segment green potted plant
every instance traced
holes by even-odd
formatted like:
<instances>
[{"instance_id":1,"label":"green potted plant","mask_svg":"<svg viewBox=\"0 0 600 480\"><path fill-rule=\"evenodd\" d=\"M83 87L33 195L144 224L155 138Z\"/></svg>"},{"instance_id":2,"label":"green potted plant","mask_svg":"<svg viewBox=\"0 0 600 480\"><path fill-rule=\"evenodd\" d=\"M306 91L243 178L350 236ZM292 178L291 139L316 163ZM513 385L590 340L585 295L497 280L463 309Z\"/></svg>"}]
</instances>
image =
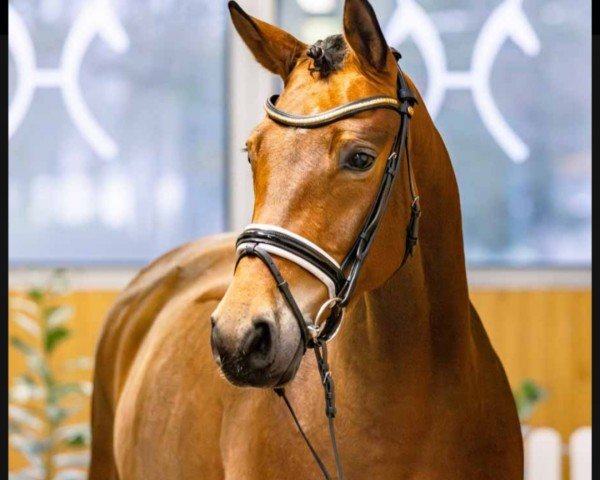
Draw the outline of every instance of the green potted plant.
<instances>
[{"instance_id":1,"label":"green potted plant","mask_svg":"<svg viewBox=\"0 0 600 480\"><path fill-rule=\"evenodd\" d=\"M45 285L31 288L24 294L17 294L9 296L9 319L11 326L10 348L16 350L23 357L26 368L13 379L9 391L9 445L23 456L27 463L26 467L9 472L9 480L84 480L87 475L90 436L88 423L73 423L71 418L89 402L92 384L88 381L76 381L72 378L77 370L91 370L90 358L72 358L58 363L55 353L65 345L72 333L70 322L73 317L73 309L63 302L66 291L66 272L58 270L52 273Z\"/></svg>"}]
</instances>

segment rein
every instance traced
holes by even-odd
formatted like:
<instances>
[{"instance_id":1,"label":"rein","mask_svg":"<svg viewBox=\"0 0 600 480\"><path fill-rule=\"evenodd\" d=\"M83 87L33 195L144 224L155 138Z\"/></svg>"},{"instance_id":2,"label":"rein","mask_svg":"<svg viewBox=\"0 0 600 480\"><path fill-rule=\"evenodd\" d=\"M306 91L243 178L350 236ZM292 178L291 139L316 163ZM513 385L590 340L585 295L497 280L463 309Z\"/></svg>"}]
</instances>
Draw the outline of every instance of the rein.
<instances>
[{"instance_id":1,"label":"rein","mask_svg":"<svg viewBox=\"0 0 600 480\"><path fill-rule=\"evenodd\" d=\"M275 280L278 288L292 312L300 329L304 352L310 347L314 350L325 396L325 412L328 419L331 443L338 479L344 480L336 440L334 422L336 413L334 384L327 360L327 342L334 338L341 326L344 310L350 302L362 266L371 247L388 203L394 181L400 170L402 150L405 150L408 179L411 198L411 215L406 231L406 245L401 267L405 264L417 243L419 219L421 211L413 183L407 138L409 122L417 100L408 86L398 65L397 88L397 98L382 96L374 96L358 100L317 114L302 116L283 112L276 107L277 95L270 97L265 104L266 113L274 121L285 126L308 128L318 128L368 110L385 108L396 111L401 117L400 127L387 160L382 180L377 195L364 224L354 244L340 265L327 252L304 237L278 226L262 224L252 224L247 226L237 240L237 265L243 257L252 256L259 258L266 266ZM303 315L292 294L288 284L277 267L271 255L284 258L295 263L316 277L327 287L329 299L323 304L313 322ZM282 387L274 390L284 401L299 431L326 479L331 479L330 474L305 433ZM396 60L400 60L400 54L392 48Z\"/></svg>"}]
</instances>

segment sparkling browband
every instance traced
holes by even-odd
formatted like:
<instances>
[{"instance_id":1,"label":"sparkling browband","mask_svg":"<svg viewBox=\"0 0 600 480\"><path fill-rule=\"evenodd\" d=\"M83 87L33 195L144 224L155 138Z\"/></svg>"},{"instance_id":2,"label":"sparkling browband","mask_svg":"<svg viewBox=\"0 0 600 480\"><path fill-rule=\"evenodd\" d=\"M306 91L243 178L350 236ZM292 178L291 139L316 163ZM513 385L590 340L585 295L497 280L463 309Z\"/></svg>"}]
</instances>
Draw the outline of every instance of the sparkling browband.
<instances>
[{"instance_id":1,"label":"sparkling browband","mask_svg":"<svg viewBox=\"0 0 600 480\"><path fill-rule=\"evenodd\" d=\"M354 115L362 111L371 110L377 108L384 108L394 110L398 112L402 110L400 101L396 98L385 96L373 96L358 100L320 113L309 115L298 115L287 113L281 110L277 109L275 105L280 95L272 95L265 103L265 109L268 116L275 121L285 125L304 128L319 127Z\"/></svg>"}]
</instances>

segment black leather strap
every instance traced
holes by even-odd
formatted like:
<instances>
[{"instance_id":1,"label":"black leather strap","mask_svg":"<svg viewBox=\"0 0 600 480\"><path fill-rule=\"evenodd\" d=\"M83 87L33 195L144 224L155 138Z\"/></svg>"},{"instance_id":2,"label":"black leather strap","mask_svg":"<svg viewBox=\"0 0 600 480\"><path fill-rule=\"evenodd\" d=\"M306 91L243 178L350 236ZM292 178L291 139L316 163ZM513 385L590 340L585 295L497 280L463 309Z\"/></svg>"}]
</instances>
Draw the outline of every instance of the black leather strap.
<instances>
[{"instance_id":1,"label":"black leather strap","mask_svg":"<svg viewBox=\"0 0 600 480\"><path fill-rule=\"evenodd\" d=\"M324 390L325 400L325 413L328 419L328 424L332 449L338 480L343 480L343 473L336 439L334 418L336 414L334 382L329 367L327 357L327 347L325 343L315 343L314 348L315 357ZM331 479L329 472L304 431L290 402L285 394L285 388L279 387L274 389L275 393L283 399L297 427L312 455L327 480Z\"/></svg>"},{"instance_id":2,"label":"black leather strap","mask_svg":"<svg viewBox=\"0 0 600 480\"><path fill-rule=\"evenodd\" d=\"M290 413L295 424L299 432L303 438L313 457L318 465L326 480L331 480L331 476L328 471L324 463L316 451L310 440L306 434L300 423L294 410L285 393L285 389L280 387L274 389L275 393L283 399L287 408Z\"/></svg>"},{"instance_id":3,"label":"black leather strap","mask_svg":"<svg viewBox=\"0 0 600 480\"><path fill-rule=\"evenodd\" d=\"M416 247L418 240L419 228L419 224L421 213L419 199L414 190L411 176L412 174L410 162L410 156L408 144L408 137L405 144L407 170L407 174L409 177L409 184L412 201L411 206L411 214L409 223L406 229L406 244L404 256L401 265L402 268L409 257L413 255L414 248Z\"/></svg>"},{"instance_id":4,"label":"black leather strap","mask_svg":"<svg viewBox=\"0 0 600 480\"><path fill-rule=\"evenodd\" d=\"M402 107L399 112L401 116L401 124L388 159L378 193L361 231L354 245L342 263L342 271L346 274L347 282L341 293L342 300L340 304L343 308L349 303L357 282L360 271L372 244L387 206L395 178L398 174L400 168L402 151L407 141L409 123L412 113L412 105L416 103L416 99L408 87L399 66L397 81L399 97L402 101ZM411 195L413 199L412 203L415 204L414 188L409 164L407 159L409 183ZM417 240L407 238L405 251L411 251ZM410 223L415 223L411 215ZM411 233L415 232L411 228Z\"/></svg>"},{"instance_id":5,"label":"black leather strap","mask_svg":"<svg viewBox=\"0 0 600 480\"><path fill-rule=\"evenodd\" d=\"M276 282L277 286L291 310L297 322L300 329L305 352L311 341L311 336L308 328L310 324L306 320L296 302L291 292L288 284L283 277L269 253L264 250L257 244L247 244L245 248L238 253L236 266L243 257L248 256L253 256L257 257L266 265Z\"/></svg>"}]
</instances>

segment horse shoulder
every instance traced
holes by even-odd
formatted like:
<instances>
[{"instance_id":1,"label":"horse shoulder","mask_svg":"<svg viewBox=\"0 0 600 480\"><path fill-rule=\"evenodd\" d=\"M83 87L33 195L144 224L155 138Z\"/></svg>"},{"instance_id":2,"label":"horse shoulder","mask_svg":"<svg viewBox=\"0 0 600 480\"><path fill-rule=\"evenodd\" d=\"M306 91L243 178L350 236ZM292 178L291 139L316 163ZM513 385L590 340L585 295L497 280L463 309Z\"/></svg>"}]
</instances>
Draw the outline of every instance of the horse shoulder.
<instances>
[{"instance_id":1,"label":"horse shoulder","mask_svg":"<svg viewBox=\"0 0 600 480\"><path fill-rule=\"evenodd\" d=\"M233 247L235 236L230 233L203 238L183 245L165 254L140 271L120 294L106 316L96 347L93 396L92 401L92 457L90 478L117 479L113 455L113 426L116 407L131 368L139 351L160 313L192 287L195 292L195 303L212 302L221 298L229 283L233 270L235 251Z\"/></svg>"}]
</instances>

